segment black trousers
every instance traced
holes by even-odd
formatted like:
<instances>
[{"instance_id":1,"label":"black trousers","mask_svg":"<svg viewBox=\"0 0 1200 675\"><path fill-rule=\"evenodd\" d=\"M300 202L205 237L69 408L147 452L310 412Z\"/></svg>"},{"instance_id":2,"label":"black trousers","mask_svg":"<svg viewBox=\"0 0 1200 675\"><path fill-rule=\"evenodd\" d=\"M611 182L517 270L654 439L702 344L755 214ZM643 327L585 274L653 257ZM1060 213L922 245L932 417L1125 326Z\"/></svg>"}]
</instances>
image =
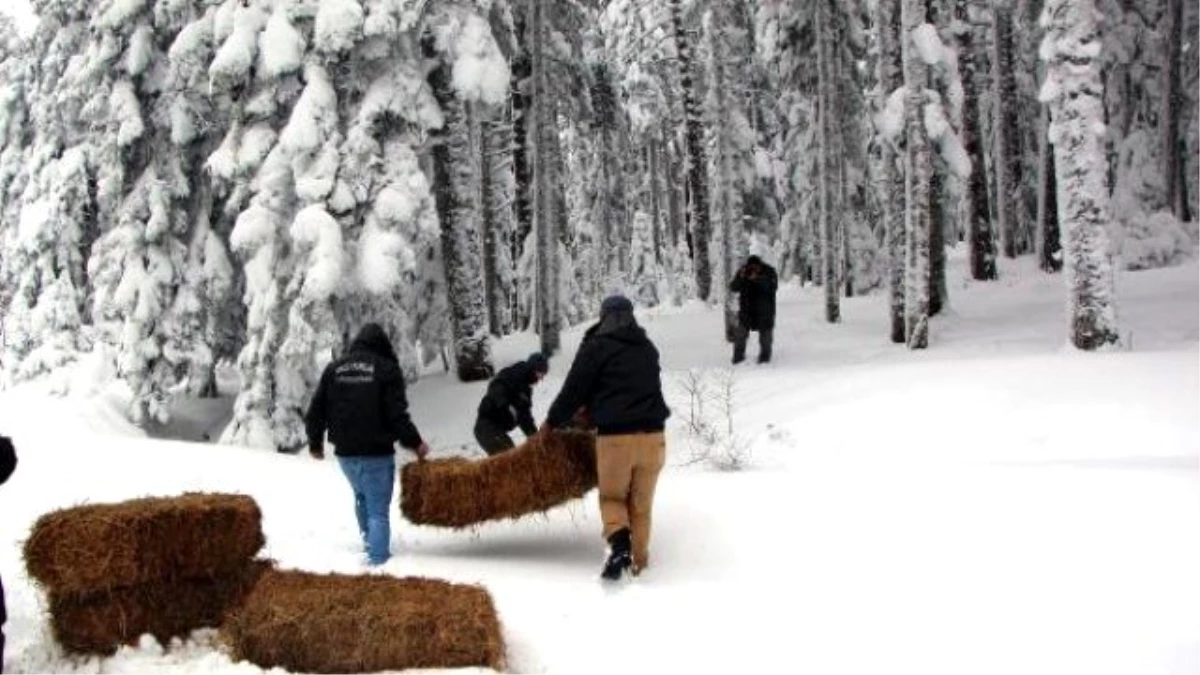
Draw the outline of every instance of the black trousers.
<instances>
[{"instance_id":1,"label":"black trousers","mask_svg":"<svg viewBox=\"0 0 1200 675\"><path fill-rule=\"evenodd\" d=\"M765 362L771 360L773 341L773 329L766 329L764 330L758 330L759 344L759 362ZM750 329L739 326L735 334L734 349L734 361L744 361Z\"/></svg>"},{"instance_id":2,"label":"black trousers","mask_svg":"<svg viewBox=\"0 0 1200 675\"><path fill-rule=\"evenodd\" d=\"M511 449L516 446L507 432L488 419L479 416L475 424L474 434L478 443L488 455L492 456Z\"/></svg>"}]
</instances>

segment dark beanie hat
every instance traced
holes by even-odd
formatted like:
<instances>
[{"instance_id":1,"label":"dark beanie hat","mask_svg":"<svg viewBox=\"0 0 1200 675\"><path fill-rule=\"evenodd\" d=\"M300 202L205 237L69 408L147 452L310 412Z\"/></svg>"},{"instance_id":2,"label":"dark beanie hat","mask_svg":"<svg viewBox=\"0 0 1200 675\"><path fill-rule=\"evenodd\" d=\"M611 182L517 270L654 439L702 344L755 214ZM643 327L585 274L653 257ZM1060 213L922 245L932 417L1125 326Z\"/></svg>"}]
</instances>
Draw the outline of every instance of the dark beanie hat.
<instances>
[{"instance_id":1,"label":"dark beanie hat","mask_svg":"<svg viewBox=\"0 0 1200 675\"><path fill-rule=\"evenodd\" d=\"M616 294L608 297L602 302L600 315L602 317L611 313L622 312L633 312L634 308L630 300L620 294Z\"/></svg>"},{"instance_id":2,"label":"dark beanie hat","mask_svg":"<svg viewBox=\"0 0 1200 675\"><path fill-rule=\"evenodd\" d=\"M527 362L535 372L542 373L547 373L549 368L548 358L543 354L539 352L535 352L528 357Z\"/></svg>"},{"instance_id":3,"label":"dark beanie hat","mask_svg":"<svg viewBox=\"0 0 1200 675\"><path fill-rule=\"evenodd\" d=\"M747 264L763 265L763 261L759 256L755 255L750 255L747 260Z\"/></svg>"}]
</instances>

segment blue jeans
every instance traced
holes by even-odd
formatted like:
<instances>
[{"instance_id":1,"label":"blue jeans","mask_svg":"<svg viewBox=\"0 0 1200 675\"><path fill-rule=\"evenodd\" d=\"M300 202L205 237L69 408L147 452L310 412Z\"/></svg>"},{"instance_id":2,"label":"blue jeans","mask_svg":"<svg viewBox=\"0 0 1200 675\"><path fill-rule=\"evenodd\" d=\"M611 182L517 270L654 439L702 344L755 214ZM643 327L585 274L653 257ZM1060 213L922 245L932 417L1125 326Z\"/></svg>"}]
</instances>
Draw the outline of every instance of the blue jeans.
<instances>
[{"instance_id":1,"label":"blue jeans","mask_svg":"<svg viewBox=\"0 0 1200 675\"><path fill-rule=\"evenodd\" d=\"M380 565L387 562L390 556L390 530L389 509L396 479L396 465L394 455L380 456L338 457L338 461L352 488L355 501L355 512L360 533L367 549L369 564Z\"/></svg>"}]
</instances>

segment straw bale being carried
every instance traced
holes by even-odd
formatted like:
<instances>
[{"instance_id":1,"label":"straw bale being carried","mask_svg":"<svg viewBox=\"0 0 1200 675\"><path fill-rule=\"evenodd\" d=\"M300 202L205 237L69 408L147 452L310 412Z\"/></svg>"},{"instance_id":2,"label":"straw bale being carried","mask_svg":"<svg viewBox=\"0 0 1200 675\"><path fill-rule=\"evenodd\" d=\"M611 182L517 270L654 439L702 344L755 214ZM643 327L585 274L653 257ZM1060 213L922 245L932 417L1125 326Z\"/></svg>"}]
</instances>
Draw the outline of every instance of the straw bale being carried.
<instances>
[{"instance_id":1,"label":"straw bale being carried","mask_svg":"<svg viewBox=\"0 0 1200 675\"><path fill-rule=\"evenodd\" d=\"M459 458L409 463L402 469L400 509L407 520L413 523L458 528L493 520L510 519L541 512L583 496L597 485L594 435L585 431L539 433L517 448L477 461Z\"/></svg>"}]
</instances>

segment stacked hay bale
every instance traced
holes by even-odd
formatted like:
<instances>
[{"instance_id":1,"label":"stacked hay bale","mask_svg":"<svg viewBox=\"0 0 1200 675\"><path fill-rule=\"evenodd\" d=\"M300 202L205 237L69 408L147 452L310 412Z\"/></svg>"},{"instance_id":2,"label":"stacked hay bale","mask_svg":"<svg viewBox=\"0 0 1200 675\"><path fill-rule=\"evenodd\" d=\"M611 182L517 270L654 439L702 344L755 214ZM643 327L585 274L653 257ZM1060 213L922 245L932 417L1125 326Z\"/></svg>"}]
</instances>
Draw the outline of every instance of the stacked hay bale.
<instances>
[{"instance_id":1,"label":"stacked hay bale","mask_svg":"<svg viewBox=\"0 0 1200 675\"><path fill-rule=\"evenodd\" d=\"M571 500L580 498L597 485L594 435L585 431L539 433L517 448L479 461L458 458L406 464L402 471L401 512L412 523L460 528L492 520L515 518L543 511Z\"/></svg>"},{"instance_id":2,"label":"stacked hay bale","mask_svg":"<svg viewBox=\"0 0 1200 675\"><path fill-rule=\"evenodd\" d=\"M415 668L489 667L498 670L504 669L504 646L499 622L490 594L483 588L429 579L380 576L358 576L267 570L254 588L221 627L221 635L236 660L247 660L263 668L281 667L292 672L333 673L354 673Z\"/></svg>"},{"instance_id":3,"label":"stacked hay bale","mask_svg":"<svg viewBox=\"0 0 1200 675\"><path fill-rule=\"evenodd\" d=\"M37 521L23 550L28 572L48 593L53 635L64 648L72 652L112 654L123 644L135 644L140 636L148 632L164 643L202 627L218 627L228 610L242 599L269 564L252 559L265 543L259 507L252 498L242 495L189 493L179 497L138 499L115 504L88 505L48 513Z\"/></svg>"}]
</instances>

